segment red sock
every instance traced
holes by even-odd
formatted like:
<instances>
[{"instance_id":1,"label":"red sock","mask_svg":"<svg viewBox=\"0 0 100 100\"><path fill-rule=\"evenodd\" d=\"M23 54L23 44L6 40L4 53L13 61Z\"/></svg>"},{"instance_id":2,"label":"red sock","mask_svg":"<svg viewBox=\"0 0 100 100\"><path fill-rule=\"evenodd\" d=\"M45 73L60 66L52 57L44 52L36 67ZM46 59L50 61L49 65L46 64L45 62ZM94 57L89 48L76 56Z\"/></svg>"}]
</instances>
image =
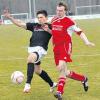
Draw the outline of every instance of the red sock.
<instances>
[{"instance_id":1,"label":"red sock","mask_svg":"<svg viewBox=\"0 0 100 100\"><path fill-rule=\"evenodd\" d=\"M67 78L62 77L60 79L59 77L58 87L57 88L57 92L60 92L62 95L64 91L64 87L66 79Z\"/></svg>"},{"instance_id":2,"label":"red sock","mask_svg":"<svg viewBox=\"0 0 100 100\"><path fill-rule=\"evenodd\" d=\"M72 71L69 72L71 73L67 76L69 77L76 80L80 81L84 81L85 80L85 76L83 75L78 74Z\"/></svg>"}]
</instances>

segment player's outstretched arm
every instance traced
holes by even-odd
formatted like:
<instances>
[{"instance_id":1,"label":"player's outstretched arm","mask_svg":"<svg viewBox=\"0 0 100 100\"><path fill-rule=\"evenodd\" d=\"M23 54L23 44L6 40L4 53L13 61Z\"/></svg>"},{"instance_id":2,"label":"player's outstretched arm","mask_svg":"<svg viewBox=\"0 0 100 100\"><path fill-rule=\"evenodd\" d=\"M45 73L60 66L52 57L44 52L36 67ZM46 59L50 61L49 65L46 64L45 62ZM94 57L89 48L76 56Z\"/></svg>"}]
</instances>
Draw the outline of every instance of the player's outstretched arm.
<instances>
[{"instance_id":1,"label":"player's outstretched arm","mask_svg":"<svg viewBox=\"0 0 100 100\"><path fill-rule=\"evenodd\" d=\"M82 32L80 35L80 37L84 42L87 46L95 46L95 44L89 41L85 34Z\"/></svg>"},{"instance_id":2,"label":"player's outstretched arm","mask_svg":"<svg viewBox=\"0 0 100 100\"><path fill-rule=\"evenodd\" d=\"M16 19L13 18L8 10L4 10L4 16L10 20L11 20L14 25L15 23L15 25L23 28L26 29L26 23L23 22L23 21Z\"/></svg>"},{"instance_id":3,"label":"player's outstretched arm","mask_svg":"<svg viewBox=\"0 0 100 100\"><path fill-rule=\"evenodd\" d=\"M87 46L95 46L95 44L89 41L87 37L82 31L80 28L75 25L74 25L70 27L70 30L76 33L77 33Z\"/></svg>"}]
</instances>

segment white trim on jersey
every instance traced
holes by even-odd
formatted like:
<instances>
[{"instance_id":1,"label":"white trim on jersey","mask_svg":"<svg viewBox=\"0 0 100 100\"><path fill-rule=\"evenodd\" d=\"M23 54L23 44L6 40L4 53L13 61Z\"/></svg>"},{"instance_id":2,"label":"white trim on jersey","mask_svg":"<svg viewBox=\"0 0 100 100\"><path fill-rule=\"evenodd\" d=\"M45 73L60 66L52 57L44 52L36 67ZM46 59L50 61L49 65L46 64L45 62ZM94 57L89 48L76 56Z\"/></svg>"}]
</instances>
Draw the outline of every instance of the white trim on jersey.
<instances>
[{"instance_id":1,"label":"white trim on jersey","mask_svg":"<svg viewBox=\"0 0 100 100\"><path fill-rule=\"evenodd\" d=\"M59 20L59 18L53 18L51 22L52 23L53 23Z\"/></svg>"},{"instance_id":2,"label":"white trim on jersey","mask_svg":"<svg viewBox=\"0 0 100 100\"><path fill-rule=\"evenodd\" d=\"M75 25L70 26L67 30L68 33L71 37L74 32L77 32L75 33L82 31L80 28Z\"/></svg>"},{"instance_id":3,"label":"white trim on jersey","mask_svg":"<svg viewBox=\"0 0 100 100\"><path fill-rule=\"evenodd\" d=\"M54 18L52 19L52 21L51 21L52 23L61 19L63 19L68 16L65 16L61 18L57 16L54 16ZM68 18L70 18L68 17Z\"/></svg>"}]
</instances>

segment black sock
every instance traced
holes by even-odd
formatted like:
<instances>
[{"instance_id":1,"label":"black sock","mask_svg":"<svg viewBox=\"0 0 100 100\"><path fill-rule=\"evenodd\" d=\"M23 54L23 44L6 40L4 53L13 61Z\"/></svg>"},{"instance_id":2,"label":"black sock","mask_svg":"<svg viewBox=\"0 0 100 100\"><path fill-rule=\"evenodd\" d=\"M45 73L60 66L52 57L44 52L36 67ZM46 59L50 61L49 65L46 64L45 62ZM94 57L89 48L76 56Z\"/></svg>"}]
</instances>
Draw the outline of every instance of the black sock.
<instances>
[{"instance_id":1,"label":"black sock","mask_svg":"<svg viewBox=\"0 0 100 100\"><path fill-rule=\"evenodd\" d=\"M27 66L27 79L26 83L27 83L31 84L32 76L33 78L34 68L34 63L28 63Z\"/></svg>"},{"instance_id":2,"label":"black sock","mask_svg":"<svg viewBox=\"0 0 100 100\"><path fill-rule=\"evenodd\" d=\"M46 72L42 70L41 74L39 76L46 82L50 85L51 88L53 86L53 82L49 76Z\"/></svg>"}]
</instances>

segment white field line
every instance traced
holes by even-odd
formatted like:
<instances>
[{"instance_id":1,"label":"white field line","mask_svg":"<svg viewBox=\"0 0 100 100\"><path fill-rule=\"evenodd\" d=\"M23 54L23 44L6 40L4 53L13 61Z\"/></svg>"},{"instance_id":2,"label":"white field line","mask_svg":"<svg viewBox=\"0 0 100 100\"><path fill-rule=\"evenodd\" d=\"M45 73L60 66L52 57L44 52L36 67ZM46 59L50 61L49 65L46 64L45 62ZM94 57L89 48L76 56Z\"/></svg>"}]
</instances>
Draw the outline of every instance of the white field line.
<instances>
[{"instance_id":1,"label":"white field line","mask_svg":"<svg viewBox=\"0 0 100 100\"><path fill-rule=\"evenodd\" d=\"M24 60L26 58L18 57L13 57L15 58L10 57L8 58L0 58L0 61L9 60L7 61L12 60Z\"/></svg>"},{"instance_id":2,"label":"white field line","mask_svg":"<svg viewBox=\"0 0 100 100\"><path fill-rule=\"evenodd\" d=\"M25 60L27 58L19 57L8 57L6 58L0 57L0 61L7 60ZM95 57L100 56L100 54L82 54L80 55L73 55L73 57L79 57L83 56L90 57ZM54 57L52 56L47 56L43 58L47 59L52 59Z\"/></svg>"},{"instance_id":3,"label":"white field line","mask_svg":"<svg viewBox=\"0 0 100 100\"><path fill-rule=\"evenodd\" d=\"M96 54L82 54L78 55L80 54L76 55L73 55L73 57L77 57L86 56L91 56L89 57L93 56L91 57L100 56L100 54L98 53ZM48 57L44 57L50 59L50 58L54 58L53 57L47 56Z\"/></svg>"},{"instance_id":4,"label":"white field line","mask_svg":"<svg viewBox=\"0 0 100 100\"><path fill-rule=\"evenodd\" d=\"M74 55L72 56L94 56L92 57L96 56L100 56L100 54L98 53L96 54L86 54Z\"/></svg>"}]
</instances>

